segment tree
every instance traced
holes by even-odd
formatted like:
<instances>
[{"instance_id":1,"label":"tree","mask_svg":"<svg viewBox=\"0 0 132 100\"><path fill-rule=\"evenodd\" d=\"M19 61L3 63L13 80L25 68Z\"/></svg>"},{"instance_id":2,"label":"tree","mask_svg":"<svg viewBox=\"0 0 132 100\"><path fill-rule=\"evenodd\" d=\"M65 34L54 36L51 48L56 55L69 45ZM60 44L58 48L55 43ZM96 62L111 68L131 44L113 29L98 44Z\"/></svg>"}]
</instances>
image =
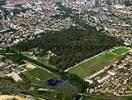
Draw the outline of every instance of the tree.
<instances>
[{"instance_id":1,"label":"tree","mask_svg":"<svg viewBox=\"0 0 132 100\"><path fill-rule=\"evenodd\" d=\"M62 79L67 80L74 86L78 89L78 92L86 92L87 86L87 85L84 79L80 78L78 75L69 73L63 73L62 75Z\"/></svg>"},{"instance_id":2,"label":"tree","mask_svg":"<svg viewBox=\"0 0 132 100\"><path fill-rule=\"evenodd\" d=\"M125 0L124 2L125 6L132 6L132 5L131 1Z\"/></svg>"}]
</instances>

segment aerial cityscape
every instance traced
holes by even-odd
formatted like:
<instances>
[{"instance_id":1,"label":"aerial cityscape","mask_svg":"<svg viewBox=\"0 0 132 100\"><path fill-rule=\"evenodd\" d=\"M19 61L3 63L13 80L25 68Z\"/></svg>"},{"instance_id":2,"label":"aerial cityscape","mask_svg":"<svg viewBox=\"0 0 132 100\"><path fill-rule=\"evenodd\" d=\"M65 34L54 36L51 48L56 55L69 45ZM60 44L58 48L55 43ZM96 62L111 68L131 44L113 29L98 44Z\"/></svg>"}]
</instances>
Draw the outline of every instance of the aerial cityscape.
<instances>
[{"instance_id":1,"label":"aerial cityscape","mask_svg":"<svg viewBox=\"0 0 132 100\"><path fill-rule=\"evenodd\" d=\"M0 0L0 100L132 100L132 0Z\"/></svg>"}]
</instances>

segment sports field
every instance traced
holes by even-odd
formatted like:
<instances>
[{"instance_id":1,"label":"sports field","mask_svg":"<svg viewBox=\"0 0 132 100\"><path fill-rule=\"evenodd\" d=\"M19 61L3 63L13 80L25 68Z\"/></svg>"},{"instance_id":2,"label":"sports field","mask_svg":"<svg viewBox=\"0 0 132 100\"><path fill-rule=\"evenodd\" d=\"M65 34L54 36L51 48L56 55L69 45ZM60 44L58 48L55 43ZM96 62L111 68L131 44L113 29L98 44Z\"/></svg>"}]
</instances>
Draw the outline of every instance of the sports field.
<instances>
[{"instance_id":1,"label":"sports field","mask_svg":"<svg viewBox=\"0 0 132 100\"><path fill-rule=\"evenodd\" d=\"M76 74L83 78L87 77L87 76L91 75L100 70L106 66L110 65L111 63L122 58L124 56L121 54L125 54L129 49L124 47L118 47L120 48L113 50L115 51L110 52L106 52L97 56L92 58L93 59L90 59L85 62L81 63L77 66L70 69L69 72L72 73Z\"/></svg>"},{"instance_id":2,"label":"sports field","mask_svg":"<svg viewBox=\"0 0 132 100\"><path fill-rule=\"evenodd\" d=\"M37 84L43 84L44 81L49 79L53 77L54 75L55 74L50 73L45 70L39 68L35 68L35 69L30 70L23 73L32 83Z\"/></svg>"}]
</instances>

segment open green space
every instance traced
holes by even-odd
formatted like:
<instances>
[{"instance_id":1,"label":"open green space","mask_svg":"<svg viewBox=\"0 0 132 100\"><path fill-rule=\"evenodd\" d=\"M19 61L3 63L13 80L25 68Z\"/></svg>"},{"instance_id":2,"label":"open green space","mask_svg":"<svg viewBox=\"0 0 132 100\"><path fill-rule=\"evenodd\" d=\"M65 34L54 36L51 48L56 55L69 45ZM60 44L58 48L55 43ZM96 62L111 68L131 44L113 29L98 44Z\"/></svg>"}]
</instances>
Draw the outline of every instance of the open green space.
<instances>
[{"instance_id":1,"label":"open green space","mask_svg":"<svg viewBox=\"0 0 132 100\"><path fill-rule=\"evenodd\" d=\"M45 70L39 68L35 68L35 69L30 70L23 73L32 83L36 84L40 84L44 82L44 81L49 79L53 77L54 75L51 73L50 73Z\"/></svg>"},{"instance_id":2,"label":"open green space","mask_svg":"<svg viewBox=\"0 0 132 100\"><path fill-rule=\"evenodd\" d=\"M129 49L124 47L121 47L117 49L112 52L116 54L118 55L121 55L127 52Z\"/></svg>"},{"instance_id":3,"label":"open green space","mask_svg":"<svg viewBox=\"0 0 132 100\"><path fill-rule=\"evenodd\" d=\"M86 62L79 65L69 70L69 72L79 75L79 76L84 78L85 77L94 73L106 66L113 62L115 60L116 56L116 55L110 53L106 53L106 54L101 55L87 61Z\"/></svg>"},{"instance_id":4,"label":"open green space","mask_svg":"<svg viewBox=\"0 0 132 100\"><path fill-rule=\"evenodd\" d=\"M76 74L83 78L84 78L90 75L95 73L96 72L100 70L106 66L110 65L112 62L120 59L123 57L122 54L127 52L128 50L128 49L124 47L121 47L115 50L111 53L112 52L107 52L103 54L97 56L83 63L82 63L75 67L70 69L69 72L72 73ZM113 54L116 53L117 53L117 55Z\"/></svg>"}]
</instances>

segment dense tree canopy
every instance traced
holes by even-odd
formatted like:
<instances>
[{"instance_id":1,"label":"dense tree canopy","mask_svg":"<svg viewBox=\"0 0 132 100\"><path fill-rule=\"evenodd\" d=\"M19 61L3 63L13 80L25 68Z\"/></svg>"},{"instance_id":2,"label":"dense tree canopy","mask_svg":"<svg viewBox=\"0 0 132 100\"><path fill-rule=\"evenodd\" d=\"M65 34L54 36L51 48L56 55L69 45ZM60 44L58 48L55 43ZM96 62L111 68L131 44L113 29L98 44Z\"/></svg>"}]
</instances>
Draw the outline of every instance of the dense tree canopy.
<instances>
[{"instance_id":1,"label":"dense tree canopy","mask_svg":"<svg viewBox=\"0 0 132 100\"><path fill-rule=\"evenodd\" d=\"M116 39L117 38L111 37L103 33L97 32L95 28L93 27L88 26L87 29L88 30L83 30L79 29L76 27L72 27L69 29L65 29L58 32L51 32L43 33L41 37L33 39L34 40L28 40L24 42L20 43L14 47L22 51L26 51L30 49L38 47L44 51L41 53L45 53L49 50L50 50L57 55L50 58L50 59L49 63L57 66L58 65L59 67L64 66L61 68L65 69L74 65L77 63L78 63L86 58L90 57L96 54L112 47L121 43Z\"/></svg>"}]
</instances>

